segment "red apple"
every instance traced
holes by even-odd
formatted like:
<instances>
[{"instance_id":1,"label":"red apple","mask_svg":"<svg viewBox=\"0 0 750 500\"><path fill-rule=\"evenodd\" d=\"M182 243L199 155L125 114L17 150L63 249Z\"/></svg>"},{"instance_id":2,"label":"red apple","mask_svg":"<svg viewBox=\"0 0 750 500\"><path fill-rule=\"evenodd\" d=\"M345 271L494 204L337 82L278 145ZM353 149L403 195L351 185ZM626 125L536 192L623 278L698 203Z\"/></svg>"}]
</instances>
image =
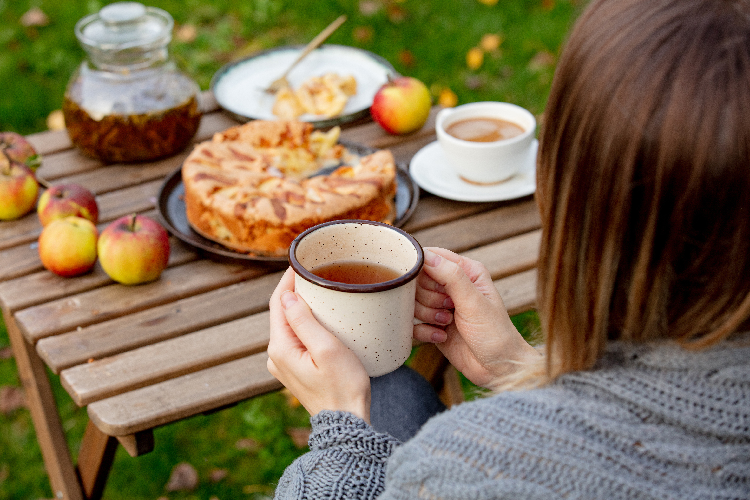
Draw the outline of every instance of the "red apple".
<instances>
[{"instance_id":1,"label":"red apple","mask_svg":"<svg viewBox=\"0 0 750 500\"><path fill-rule=\"evenodd\" d=\"M53 220L66 217L72 215L82 217L89 220L95 224L98 222L98 206L93 193L83 186L76 184L60 184L52 186L40 195L37 207L37 211L40 221L43 226L47 225Z\"/></svg>"},{"instance_id":2,"label":"red apple","mask_svg":"<svg viewBox=\"0 0 750 500\"><path fill-rule=\"evenodd\" d=\"M45 268L58 275L65 277L76 276L92 270L97 258L97 240L98 232L95 225L90 221L80 217L72 216L55 220L43 228L38 240L38 250L41 261Z\"/></svg>"},{"instance_id":3,"label":"red apple","mask_svg":"<svg viewBox=\"0 0 750 500\"><path fill-rule=\"evenodd\" d=\"M6 157L9 162L22 164L28 168L33 172L41 165L41 157L37 153L32 145L20 134L13 132L0 132L0 149L1 155Z\"/></svg>"},{"instance_id":4,"label":"red apple","mask_svg":"<svg viewBox=\"0 0 750 500\"><path fill-rule=\"evenodd\" d=\"M429 91L422 82L412 77L399 77L389 81L380 88L375 95L371 109L371 114L374 120L387 132L394 135L405 134L418 130L425 124L429 116L431 105L431 99Z\"/></svg>"},{"instance_id":5,"label":"red apple","mask_svg":"<svg viewBox=\"0 0 750 500\"><path fill-rule=\"evenodd\" d=\"M157 222L143 215L128 215L120 218L111 223L103 230L98 242L98 251L100 264L106 273L114 280L123 284L137 284L156 280L167 266L170 250L167 231Z\"/></svg>"}]
</instances>

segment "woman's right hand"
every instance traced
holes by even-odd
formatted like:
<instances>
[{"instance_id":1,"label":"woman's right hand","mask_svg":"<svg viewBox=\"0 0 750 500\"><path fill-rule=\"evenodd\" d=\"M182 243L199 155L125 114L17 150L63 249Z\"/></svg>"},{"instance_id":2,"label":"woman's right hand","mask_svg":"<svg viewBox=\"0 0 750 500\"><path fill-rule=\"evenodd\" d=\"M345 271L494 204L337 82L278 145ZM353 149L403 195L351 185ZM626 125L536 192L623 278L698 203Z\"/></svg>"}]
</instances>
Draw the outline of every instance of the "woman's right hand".
<instances>
[{"instance_id":1,"label":"woman's right hand","mask_svg":"<svg viewBox=\"0 0 750 500\"><path fill-rule=\"evenodd\" d=\"M486 268L480 263L441 248L425 248L425 265L418 281L415 317L425 323L414 326L414 337L418 340L435 343L454 367L476 385L491 388L501 377L510 374L519 364L541 356L523 338L512 323L502 300Z\"/></svg>"}]
</instances>

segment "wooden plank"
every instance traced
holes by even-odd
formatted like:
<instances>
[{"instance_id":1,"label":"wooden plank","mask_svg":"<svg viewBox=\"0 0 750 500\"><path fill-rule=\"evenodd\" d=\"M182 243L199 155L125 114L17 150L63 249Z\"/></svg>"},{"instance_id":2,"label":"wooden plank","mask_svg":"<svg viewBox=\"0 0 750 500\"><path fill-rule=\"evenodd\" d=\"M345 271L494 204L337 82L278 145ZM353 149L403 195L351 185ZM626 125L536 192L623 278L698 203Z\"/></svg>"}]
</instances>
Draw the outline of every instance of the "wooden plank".
<instances>
[{"instance_id":1,"label":"wooden plank","mask_svg":"<svg viewBox=\"0 0 750 500\"><path fill-rule=\"evenodd\" d=\"M28 341L35 343L42 338L111 319L210 290L256 277L266 272L262 267L243 265L224 265L211 261L201 260L164 270L159 280L149 283L133 286L113 284L18 311L16 317L21 329Z\"/></svg>"},{"instance_id":2,"label":"wooden plank","mask_svg":"<svg viewBox=\"0 0 750 500\"><path fill-rule=\"evenodd\" d=\"M11 311L15 311L97 288L114 282L106 274L97 263L91 272L85 274L72 279L58 276L44 269L41 264L35 246L30 253L26 248L18 247L9 251L0 251L0 302ZM168 265L171 267L197 260L199 255L190 247L184 244L175 238L170 238L170 256ZM15 257L14 253L18 255L16 272L23 274L16 279L12 273L12 269L7 271L6 264L10 267L12 261L5 261L6 257Z\"/></svg>"},{"instance_id":3,"label":"wooden plank","mask_svg":"<svg viewBox=\"0 0 750 500\"><path fill-rule=\"evenodd\" d=\"M536 304L536 285L537 273L535 269L534 269L493 281L502 298L506 308L511 316L532 310Z\"/></svg>"},{"instance_id":4,"label":"wooden plank","mask_svg":"<svg viewBox=\"0 0 750 500\"><path fill-rule=\"evenodd\" d=\"M44 161L44 156L53 154L63 150L72 148L73 146L66 131L48 131L27 135L26 138L32 145L38 154L42 155Z\"/></svg>"},{"instance_id":5,"label":"wooden plank","mask_svg":"<svg viewBox=\"0 0 750 500\"><path fill-rule=\"evenodd\" d=\"M68 500L82 500L83 496L69 451L66 439L58 413L54 397L44 364L37 355L32 345L25 341L14 319L7 310L3 310L3 314L20 379L23 385L26 404L30 412L35 431L54 496Z\"/></svg>"},{"instance_id":6,"label":"wooden plank","mask_svg":"<svg viewBox=\"0 0 750 500\"><path fill-rule=\"evenodd\" d=\"M131 457L136 457L153 451L154 447L154 438L152 429L149 429L125 436L119 436L116 438Z\"/></svg>"},{"instance_id":7,"label":"wooden plank","mask_svg":"<svg viewBox=\"0 0 750 500\"><path fill-rule=\"evenodd\" d=\"M269 297L280 279L281 273L272 273L258 278L214 290L118 318L43 339L37 343L37 351L54 373L58 374L63 369L158 342L191 332L267 310Z\"/></svg>"},{"instance_id":8,"label":"wooden plank","mask_svg":"<svg viewBox=\"0 0 750 500\"><path fill-rule=\"evenodd\" d=\"M420 197L417 208L411 217L401 228L411 233L434 226L457 220L473 215L491 210L503 206L496 203L469 203L450 200L434 196L428 194Z\"/></svg>"},{"instance_id":9,"label":"wooden plank","mask_svg":"<svg viewBox=\"0 0 750 500\"><path fill-rule=\"evenodd\" d=\"M196 414L210 411L255 396L279 389L283 386L267 371L267 354L263 352L250 356L185 375L90 404L87 408L90 419L106 434L114 436L127 435L173 422Z\"/></svg>"},{"instance_id":10,"label":"wooden plank","mask_svg":"<svg viewBox=\"0 0 750 500\"><path fill-rule=\"evenodd\" d=\"M412 234L420 243L424 247L434 246L449 249L458 253L508 237L540 228L540 220L536 205L532 199L513 204L509 204L493 210L416 232Z\"/></svg>"},{"instance_id":11,"label":"wooden plank","mask_svg":"<svg viewBox=\"0 0 750 500\"><path fill-rule=\"evenodd\" d=\"M494 280L534 268L538 260L541 230L537 230L468 251L461 254L466 257L481 262L489 271Z\"/></svg>"},{"instance_id":12,"label":"wooden plank","mask_svg":"<svg viewBox=\"0 0 750 500\"><path fill-rule=\"evenodd\" d=\"M61 382L76 403L81 406L109 397L213 366L266 350L269 340L269 312L265 312L240 319L136 349L93 362L75 366L61 372Z\"/></svg>"}]
</instances>

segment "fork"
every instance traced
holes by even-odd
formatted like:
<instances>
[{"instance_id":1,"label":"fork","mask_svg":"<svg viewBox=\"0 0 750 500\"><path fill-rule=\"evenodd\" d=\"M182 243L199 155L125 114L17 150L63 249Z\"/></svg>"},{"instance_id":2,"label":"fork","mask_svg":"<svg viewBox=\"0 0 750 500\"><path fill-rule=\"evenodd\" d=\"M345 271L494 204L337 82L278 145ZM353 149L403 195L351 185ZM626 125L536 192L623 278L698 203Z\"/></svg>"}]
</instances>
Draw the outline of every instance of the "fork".
<instances>
[{"instance_id":1,"label":"fork","mask_svg":"<svg viewBox=\"0 0 750 500\"><path fill-rule=\"evenodd\" d=\"M311 41L307 45L297 58L278 79L274 80L263 92L274 94L283 88L289 87L289 83L287 77L291 70L303 59L311 52L321 44L339 27L346 21L347 15L341 15L329 25Z\"/></svg>"}]
</instances>

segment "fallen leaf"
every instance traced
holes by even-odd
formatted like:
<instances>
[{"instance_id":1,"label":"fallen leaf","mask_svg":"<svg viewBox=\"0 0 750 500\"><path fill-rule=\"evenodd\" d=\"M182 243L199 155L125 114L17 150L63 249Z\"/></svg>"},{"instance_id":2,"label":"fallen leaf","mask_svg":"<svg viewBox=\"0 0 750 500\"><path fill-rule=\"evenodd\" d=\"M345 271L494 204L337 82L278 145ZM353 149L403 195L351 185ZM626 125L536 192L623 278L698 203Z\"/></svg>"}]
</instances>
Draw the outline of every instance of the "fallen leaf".
<instances>
[{"instance_id":1,"label":"fallen leaf","mask_svg":"<svg viewBox=\"0 0 750 500\"><path fill-rule=\"evenodd\" d=\"M490 6L497 4L498 0L479 0L480 2L481 3Z\"/></svg>"},{"instance_id":2,"label":"fallen leaf","mask_svg":"<svg viewBox=\"0 0 750 500\"><path fill-rule=\"evenodd\" d=\"M291 428L287 428L286 431L292 440L292 441L297 448L303 448L307 446L309 438L311 432L311 428L305 427L295 427Z\"/></svg>"},{"instance_id":3,"label":"fallen leaf","mask_svg":"<svg viewBox=\"0 0 750 500\"><path fill-rule=\"evenodd\" d=\"M235 448L239 450L256 451L260 449L260 445L256 440L249 438L244 438L239 440L235 444Z\"/></svg>"},{"instance_id":4,"label":"fallen leaf","mask_svg":"<svg viewBox=\"0 0 750 500\"><path fill-rule=\"evenodd\" d=\"M367 17L370 17L376 14L382 7L382 3L378 1L374 0L363 0L359 2L359 10L361 14Z\"/></svg>"},{"instance_id":5,"label":"fallen leaf","mask_svg":"<svg viewBox=\"0 0 750 500\"><path fill-rule=\"evenodd\" d=\"M487 52L494 52L498 50L502 42L503 38L498 34L491 34L489 33L482 36L480 43L480 47Z\"/></svg>"},{"instance_id":6,"label":"fallen leaf","mask_svg":"<svg viewBox=\"0 0 750 500\"><path fill-rule=\"evenodd\" d=\"M393 23L397 24L401 23L406 20L407 16L407 11L399 5L389 4L386 10L389 20Z\"/></svg>"},{"instance_id":7,"label":"fallen leaf","mask_svg":"<svg viewBox=\"0 0 750 500\"><path fill-rule=\"evenodd\" d=\"M214 469L210 472L209 477L211 481L211 482L216 483L220 482L228 476L228 471L225 469Z\"/></svg>"},{"instance_id":8,"label":"fallen leaf","mask_svg":"<svg viewBox=\"0 0 750 500\"><path fill-rule=\"evenodd\" d=\"M542 9L547 11L552 10L555 6L555 0L542 0Z\"/></svg>"},{"instance_id":9,"label":"fallen leaf","mask_svg":"<svg viewBox=\"0 0 750 500\"><path fill-rule=\"evenodd\" d=\"M189 463L184 462L175 466L172 471L168 482L165 488L168 492L181 491L193 491L198 485L198 474L195 468Z\"/></svg>"},{"instance_id":10,"label":"fallen leaf","mask_svg":"<svg viewBox=\"0 0 750 500\"><path fill-rule=\"evenodd\" d=\"M458 99L455 93L451 89L445 88L440 91L438 98L438 104L444 107L454 107L458 104Z\"/></svg>"},{"instance_id":11,"label":"fallen leaf","mask_svg":"<svg viewBox=\"0 0 750 500\"><path fill-rule=\"evenodd\" d=\"M6 347L1 349L0 350L0 359L10 359L13 357L12 348L10 347Z\"/></svg>"},{"instance_id":12,"label":"fallen leaf","mask_svg":"<svg viewBox=\"0 0 750 500\"><path fill-rule=\"evenodd\" d=\"M0 388L0 412L7 415L16 410L25 407L25 398L23 390L21 388L12 386L4 386Z\"/></svg>"},{"instance_id":13,"label":"fallen leaf","mask_svg":"<svg viewBox=\"0 0 750 500\"><path fill-rule=\"evenodd\" d=\"M473 47L467 52L466 57L466 63L468 68L472 70L476 70L480 68L483 62L484 54L481 48L477 47Z\"/></svg>"},{"instance_id":14,"label":"fallen leaf","mask_svg":"<svg viewBox=\"0 0 750 500\"><path fill-rule=\"evenodd\" d=\"M374 35L374 31L372 27L368 26L357 26L353 31L353 36L354 40L360 43L367 43L372 40Z\"/></svg>"},{"instance_id":15,"label":"fallen leaf","mask_svg":"<svg viewBox=\"0 0 750 500\"><path fill-rule=\"evenodd\" d=\"M555 56L551 53L547 51L540 51L531 59L528 65L529 69L536 71L552 67L555 65L556 60Z\"/></svg>"},{"instance_id":16,"label":"fallen leaf","mask_svg":"<svg viewBox=\"0 0 750 500\"><path fill-rule=\"evenodd\" d=\"M62 110L53 110L48 116L46 120L46 124L49 130L65 130L65 123L64 116Z\"/></svg>"},{"instance_id":17,"label":"fallen leaf","mask_svg":"<svg viewBox=\"0 0 750 500\"><path fill-rule=\"evenodd\" d=\"M470 75L466 77L465 82L466 87L472 90L476 90L484 86L484 79L479 75Z\"/></svg>"},{"instance_id":18,"label":"fallen leaf","mask_svg":"<svg viewBox=\"0 0 750 500\"><path fill-rule=\"evenodd\" d=\"M399 62L407 67L412 67L415 65L416 59L412 52L408 50L402 50L398 55Z\"/></svg>"},{"instance_id":19,"label":"fallen leaf","mask_svg":"<svg viewBox=\"0 0 750 500\"><path fill-rule=\"evenodd\" d=\"M34 7L23 14L20 19L20 24L25 27L40 27L47 26L50 21L48 16L38 7Z\"/></svg>"},{"instance_id":20,"label":"fallen leaf","mask_svg":"<svg viewBox=\"0 0 750 500\"><path fill-rule=\"evenodd\" d=\"M176 40L180 42L187 43L193 42L197 37L197 29L195 25L191 24L184 24L179 27L176 32L175 35Z\"/></svg>"}]
</instances>

